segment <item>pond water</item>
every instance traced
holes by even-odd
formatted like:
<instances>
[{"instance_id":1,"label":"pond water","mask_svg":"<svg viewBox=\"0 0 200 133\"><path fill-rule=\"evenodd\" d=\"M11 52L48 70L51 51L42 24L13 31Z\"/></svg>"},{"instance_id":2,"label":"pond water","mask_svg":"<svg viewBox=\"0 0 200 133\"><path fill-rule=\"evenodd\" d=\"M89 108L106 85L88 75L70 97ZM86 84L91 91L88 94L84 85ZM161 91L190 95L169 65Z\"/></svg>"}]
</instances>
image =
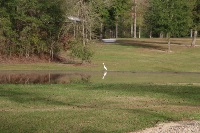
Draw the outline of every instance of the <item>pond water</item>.
<instances>
[{"instance_id":1,"label":"pond water","mask_svg":"<svg viewBox=\"0 0 200 133\"><path fill-rule=\"evenodd\" d=\"M80 83L144 83L165 84L175 84L173 83L182 84L200 84L200 73L193 73L191 72L185 73L179 72L181 73L167 72L142 72L110 71L106 72L102 71L94 71L90 72L82 71L0 71L0 84L59 84Z\"/></svg>"}]
</instances>

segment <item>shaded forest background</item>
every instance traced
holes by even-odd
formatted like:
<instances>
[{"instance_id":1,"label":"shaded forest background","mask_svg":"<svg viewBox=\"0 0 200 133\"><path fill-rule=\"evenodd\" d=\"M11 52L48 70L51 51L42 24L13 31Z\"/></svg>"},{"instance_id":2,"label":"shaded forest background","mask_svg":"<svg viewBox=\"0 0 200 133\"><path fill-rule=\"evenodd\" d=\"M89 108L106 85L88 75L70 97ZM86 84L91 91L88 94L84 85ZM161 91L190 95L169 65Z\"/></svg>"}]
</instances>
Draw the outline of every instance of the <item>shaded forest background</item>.
<instances>
[{"instance_id":1,"label":"shaded forest background","mask_svg":"<svg viewBox=\"0 0 200 133\"><path fill-rule=\"evenodd\" d=\"M98 0L0 0L0 56L12 57L14 56L27 58L33 56L43 57L44 56L51 60L52 60L62 51L69 51L70 56L79 58L83 61L90 61L90 59L94 53L91 49L90 46L93 40L104 38L130 38L153 37L168 37L166 38L175 37L193 37L196 32L200 30L200 0L195 0L191 1L185 0L170 0L166 1L154 0L104 0L106 1Z\"/></svg>"}]
</instances>

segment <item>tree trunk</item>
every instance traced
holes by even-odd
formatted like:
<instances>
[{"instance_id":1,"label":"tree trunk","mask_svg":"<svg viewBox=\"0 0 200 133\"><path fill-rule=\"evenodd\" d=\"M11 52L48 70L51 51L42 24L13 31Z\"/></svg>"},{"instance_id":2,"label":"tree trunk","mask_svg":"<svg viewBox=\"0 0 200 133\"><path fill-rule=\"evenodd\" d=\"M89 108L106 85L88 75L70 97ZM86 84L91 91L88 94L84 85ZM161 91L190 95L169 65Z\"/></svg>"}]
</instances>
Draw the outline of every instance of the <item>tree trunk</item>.
<instances>
[{"instance_id":1,"label":"tree trunk","mask_svg":"<svg viewBox=\"0 0 200 133\"><path fill-rule=\"evenodd\" d=\"M116 18L116 33L115 37L118 38L118 15Z\"/></svg>"},{"instance_id":2,"label":"tree trunk","mask_svg":"<svg viewBox=\"0 0 200 133\"><path fill-rule=\"evenodd\" d=\"M82 25L82 42L85 47L85 22L83 20Z\"/></svg>"},{"instance_id":3,"label":"tree trunk","mask_svg":"<svg viewBox=\"0 0 200 133\"><path fill-rule=\"evenodd\" d=\"M131 23L131 39L133 36L133 23Z\"/></svg>"},{"instance_id":4,"label":"tree trunk","mask_svg":"<svg viewBox=\"0 0 200 133\"><path fill-rule=\"evenodd\" d=\"M114 33L116 33L115 37L118 38L118 23L116 23L116 32Z\"/></svg>"},{"instance_id":5,"label":"tree trunk","mask_svg":"<svg viewBox=\"0 0 200 133\"><path fill-rule=\"evenodd\" d=\"M149 36L149 38L152 38L152 31L150 31Z\"/></svg>"},{"instance_id":6,"label":"tree trunk","mask_svg":"<svg viewBox=\"0 0 200 133\"><path fill-rule=\"evenodd\" d=\"M92 28L90 24L90 28L89 35L90 33L89 37L89 40L92 40Z\"/></svg>"},{"instance_id":7,"label":"tree trunk","mask_svg":"<svg viewBox=\"0 0 200 133\"><path fill-rule=\"evenodd\" d=\"M167 33L166 38L169 38L169 33Z\"/></svg>"},{"instance_id":8,"label":"tree trunk","mask_svg":"<svg viewBox=\"0 0 200 133\"><path fill-rule=\"evenodd\" d=\"M141 38L141 26L139 26L139 33L138 37Z\"/></svg>"},{"instance_id":9,"label":"tree trunk","mask_svg":"<svg viewBox=\"0 0 200 133\"><path fill-rule=\"evenodd\" d=\"M160 32L160 38L163 38L163 32Z\"/></svg>"},{"instance_id":10,"label":"tree trunk","mask_svg":"<svg viewBox=\"0 0 200 133\"><path fill-rule=\"evenodd\" d=\"M103 23L101 23L101 29L100 33L101 31L100 36L100 40L102 40L103 36Z\"/></svg>"},{"instance_id":11,"label":"tree trunk","mask_svg":"<svg viewBox=\"0 0 200 133\"><path fill-rule=\"evenodd\" d=\"M190 36L192 39L193 35L193 30L191 29Z\"/></svg>"},{"instance_id":12,"label":"tree trunk","mask_svg":"<svg viewBox=\"0 0 200 133\"><path fill-rule=\"evenodd\" d=\"M52 47L51 52L51 60L55 59L54 58L54 52Z\"/></svg>"},{"instance_id":13,"label":"tree trunk","mask_svg":"<svg viewBox=\"0 0 200 133\"><path fill-rule=\"evenodd\" d=\"M110 28L110 38L112 38L112 30Z\"/></svg>"},{"instance_id":14,"label":"tree trunk","mask_svg":"<svg viewBox=\"0 0 200 133\"><path fill-rule=\"evenodd\" d=\"M52 43L51 41L50 50L50 60L53 60L54 58L54 45L56 42L54 40Z\"/></svg>"},{"instance_id":15,"label":"tree trunk","mask_svg":"<svg viewBox=\"0 0 200 133\"><path fill-rule=\"evenodd\" d=\"M137 20L136 16L137 18L136 13L136 0L134 0L134 38L137 38L136 32L137 34L136 27L137 29L136 25L136 20Z\"/></svg>"},{"instance_id":16,"label":"tree trunk","mask_svg":"<svg viewBox=\"0 0 200 133\"><path fill-rule=\"evenodd\" d=\"M74 22L74 38L76 38L76 22Z\"/></svg>"},{"instance_id":17,"label":"tree trunk","mask_svg":"<svg viewBox=\"0 0 200 133\"><path fill-rule=\"evenodd\" d=\"M28 58L29 56L29 51L27 47L25 51L27 51L25 53L25 57Z\"/></svg>"},{"instance_id":18,"label":"tree trunk","mask_svg":"<svg viewBox=\"0 0 200 133\"><path fill-rule=\"evenodd\" d=\"M88 31L85 27L85 43L89 42L88 41ZM85 25L87 25L86 23Z\"/></svg>"},{"instance_id":19,"label":"tree trunk","mask_svg":"<svg viewBox=\"0 0 200 133\"><path fill-rule=\"evenodd\" d=\"M82 22L81 20L82 26L82 41L84 47L86 45L86 41L85 36L86 38L85 27L85 16L84 12L85 14L85 9L84 0L81 0L81 6L80 4L81 8L82 13L81 11L81 16Z\"/></svg>"},{"instance_id":20,"label":"tree trunk","mask_svg":"<svg viewBox=\"0 0 200 133\"><path fill-rule=\"evenodd\" d=\"M194 32L193 40L191 44L191 47L195 47L197 35L198 34L196 29Z\"/></svg>"},{"instance_id":21,"label":"tree trunk","mask_svg":"<svg viewBox=\"0 0 200 133\"><path fill-rule=\"evenodd\" d=\"M171 43L170 38L170 34L168 34L168 52L171 52Z\"/></svg>"},{"instance_id":22,"label":"tree trunk","mask_svg":"<svg viewBox=\"0 0 200 133\"><path fill-rule=\"evenodd\" d=\"M133 33L134 27L134 6L132 6L132 9L131 18L132 16L131 21L131 39L133 36L134 31Z\"/></svg>"}]
</instances>

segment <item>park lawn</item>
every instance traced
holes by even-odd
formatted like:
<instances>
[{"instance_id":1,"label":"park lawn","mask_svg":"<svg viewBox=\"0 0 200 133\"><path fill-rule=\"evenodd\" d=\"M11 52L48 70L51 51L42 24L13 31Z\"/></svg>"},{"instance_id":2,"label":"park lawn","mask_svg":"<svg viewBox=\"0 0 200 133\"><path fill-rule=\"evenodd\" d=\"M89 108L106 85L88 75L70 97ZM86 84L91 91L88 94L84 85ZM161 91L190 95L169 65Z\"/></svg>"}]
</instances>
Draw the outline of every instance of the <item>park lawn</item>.
<instances>
[{"instance_id":1,"label":"park lawn","mask_svg":"<svg viewBox=\"0 0 200 133\"><path fill-rule=\"evenodd\" d=\"M60 132L58 133L67 132L71 133L108 132L126 132L135 131L153 126L159 122L163 122L185 120L200 120L200 86L190 85L167 85L145 84L105 84L95 83L83 84L71 84L65 85L57 84L45 85L36 84L24 85L20 84L16 85L10 84L6 84L0 85L0 132L4 133L9 132L15 133L16 132Z\"/></svg>"},{"instance_id":2,"label":"park lawn","mask_svg":"<svg viewBox=\"0 0 200 133\"><path fill-rule=\"evenodd\" d=\"M93 49L95 53L91 64L85 64L81 65L66 63L68 62L58 63L46 63L24 64L0 64L0 70L65 70L88 71L103 71L102 63L105 63L109 71L123 71L150 72L199 72L200 70L200 46L199 48L200 43L200 39L197 39L197 47L191 49L189 46L191 42L191 38L176 38L172 40L171 52L168 53L167 40L165 39L152 38L154 39L118 39L117 43L111 44L102 44L104 43L93 44Z\"/></svg>"},{"instance_id":3,"label":"park lawn","mask_svg":"<svg viewBox=\"0 0 200 133\"><path fill-rule=\"evenodd\" d=\"M115 45L109 44L105 44L101 47L99 46L94 60L98 62L99 66L101 62L104 62L110 70L119 71L134 71L157 72L199 72L200 70L200 52L199 54L200 47L191 48L187 46L185 46L189 44L189 38L188 40L183 42L178 39L172 40L171 52L168 52L168 48L166 44L167 43L165 39L145 39L141 40L139 39L132 41L134 40L125 40L121 39L123 40L119 40L119 43ZM197 44L200 44L199 40Z\"/></svg>"},{"instance_id":4,"label":"park lawn","mask_svg":"<svg viewBox=\"0 0 200 133\"><path fill-rule=\"evenodd\" d=\"M82 132L126 132L135 131L153 126L160 122L184 120L200 120L200 85L186 82L183 85L170 82L167 82L168 85L163 85L159 82L155 82L147 83L142 83L143 77L139 78L137 83L127 82L133 80L132 75L123 79L119 82L109 82L109 79L115 81L121 77L112 76L113 80L109 78L116 73L108 72L106 79L108 83L95 82L71 84L66 85L58 84L36 84L22 85L4 84L0 85L0 132ZM117 43L113 44L105 44L101 43L93 45L93 48L96 52L91 64L85 64L81 65L61 63L46 63L24 64L0 64L0 70L67 70L86 71L91 73L97 71L103 71L102 63L105 63L109 71L119 71L124 72L128 71L137 72L196 72L194 79L198 78L200 67L200 47L191 48L185 45L189 45L191 39L172 39L172 52L167 51L166 39L119 39ZM200 39L196 42L199 46ZM173 77L175 75L171 73Z\"/></svg>"}]
</instances>

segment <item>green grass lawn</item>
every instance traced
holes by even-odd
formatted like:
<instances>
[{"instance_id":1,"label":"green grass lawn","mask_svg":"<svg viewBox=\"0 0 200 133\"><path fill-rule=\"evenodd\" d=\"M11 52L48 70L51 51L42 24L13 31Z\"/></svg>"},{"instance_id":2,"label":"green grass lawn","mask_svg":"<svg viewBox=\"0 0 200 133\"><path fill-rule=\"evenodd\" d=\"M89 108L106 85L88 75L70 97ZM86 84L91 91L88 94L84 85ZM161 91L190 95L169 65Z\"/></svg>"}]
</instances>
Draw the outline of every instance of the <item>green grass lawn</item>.
<instances>
[{"instance_id":1,"label":"green grass lawn","mask_svg":"<svg viewBox=\"0 0 200 133\"><path fill-rule=\"evenodd\" d=\"M199 56L200 47L190 48L184 45L189 44L189 38L187 41L183 42L181 40L178 44L178 39L173 41L172 39L172 52L168 52L168 49L166 44L166 40L162 39L146 39L142 40L139 39L135 40L120 40L118 44L114 45L110 44L105 44L102 46L98 46L97 49L97 53L94 59L99 64L98 67L102 61L106 63L109 70L130 71L159 71L170 72L174 71L183 72L199 72L200 70L200 54ZM200 44L199 41L198 44Z\"/></svg>"},{"instance_id":2,"label":"green grass lawn","mask_svg":"<svg viewBox=\"0 0 200 133\"><path fill-rule=\"evenodd\" d=\"M33 132L59 132L79 133L100 132L129 132L151 127L160 122L176 121L183 120L200 120L200 88L199 84L200 60L200 39L197 40L197 47L193 48L187 47L191 43L191 39L172 39L172 52L168 52L166 39L119 39L117 43L113 44L102 44L104 43L95 44L93 47L96 52L91 64L78 65L62 63L55 63L15 64L0 64L1 74L6 70L59 70L64 73L62 70L75 70L75 72L81 71L86 72L86 78L90 82L80 82L76 81L66 85L62 84L0 84L0 132L4 133ZM105 80L102 80L103 70L103 61L109 70ZM80 81L84 80L84 74L75 75ZM72 77L61 77L62 81L71 80ZM187 72L182 74L172 73L174 72ZM147 73L151 73L151 79ZM187 73L189 72L198 72L196 73Z\"/></svg>"},{"instance_id":3,"label":"green grass lawn","mask_svg":"<svg viewBox=\"0 0 200 133\"><path fill-rule=\"evenodd\" d=\"M43 64L45 63L25 64L0 64L0 70L68 70L91 71L103 71L102 63L105 63L109 71L145 71L149 72L149 71L153 72L157 71L166 72L200 72L200 39L197 40L197 47L193 48L189 47L191 40L190 38L172 39L172 44L171 48L172 52L167 52L168 48L167 47L167 39L158 39L119 39L117 44L106 44L100 43L92 45L95 52L94 58L93 56L92 60L92 64L77 66L73 64L59 63L51 63Z\"/></svg>"},{"instance_id":4,"label":"green grass lawn","mask_svg":"<svg viewBox=\"0 0 200 133\"><path fill-rule=\"evenodd\" d=\"M200 120L200 86L194 86L163 85L137 84L71 84L69 85L0 85L0 132L30 132L70 132L75 133L103 132L127 132L134 131L148 127L154 126L157 123L162 122L184 120L191 120L195 119Z\"/></svg>"}]
</instances>

